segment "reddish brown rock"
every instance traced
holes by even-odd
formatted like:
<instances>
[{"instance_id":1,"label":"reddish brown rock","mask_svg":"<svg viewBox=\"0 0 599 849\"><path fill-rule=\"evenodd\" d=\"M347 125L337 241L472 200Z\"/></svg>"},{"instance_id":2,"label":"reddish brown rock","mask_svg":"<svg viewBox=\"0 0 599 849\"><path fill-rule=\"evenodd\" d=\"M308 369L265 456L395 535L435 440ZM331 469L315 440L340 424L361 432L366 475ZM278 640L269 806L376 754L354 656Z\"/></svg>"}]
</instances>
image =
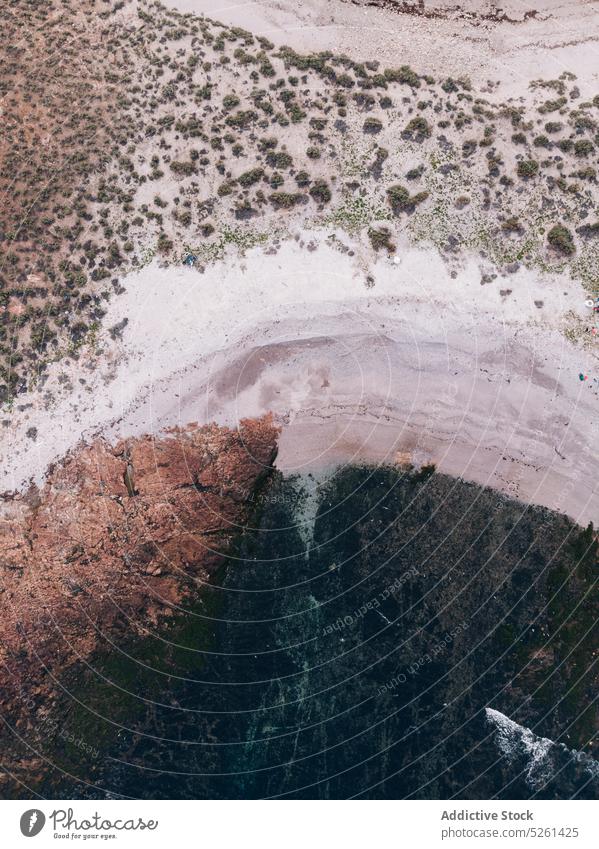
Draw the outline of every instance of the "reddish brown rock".
<instances>
[{"instance_id":1,"label":"reddish brown rock","mask_svg":"<svg viewBox=\"0 0 599 849\"><path fill-rule=\"evenodd\" d=\"M59 679L70 664L89 658L105 636L114 639L118 633L146 628L166 614L215 570L235 535L248 524L252 493L270 468L276 453L277 431L270 418L243 421L237 430L211 426L189 426L158 437L147 436L111 446L101 439L78 450L50 470L43 488L0 500L0 658L2 665L0 708L16 727L26 730L41 705L47 704L53 689L53 676Z\"/></svg>"}]
</instances>

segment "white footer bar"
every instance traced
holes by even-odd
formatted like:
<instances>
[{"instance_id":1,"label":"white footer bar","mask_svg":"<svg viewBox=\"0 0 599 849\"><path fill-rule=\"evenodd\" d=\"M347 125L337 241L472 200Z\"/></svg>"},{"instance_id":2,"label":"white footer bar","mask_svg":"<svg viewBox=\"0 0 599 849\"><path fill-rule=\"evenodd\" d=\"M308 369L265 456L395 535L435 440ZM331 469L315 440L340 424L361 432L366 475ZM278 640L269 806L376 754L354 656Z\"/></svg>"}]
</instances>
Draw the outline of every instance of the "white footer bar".
<instances>
[{"instance_id":1,"label":"white footer bar","mask_svg":"<svg viewBox=\"0 0 599 849\"><path fill-rule=\"evenodd\" d=\"M3 846L27 845L38 847L71 843L129 846L194 847L260 849L322 849L329 846L345 849L369 849L374 846L395 847L494 847L555 846L579 849L598 846L599 803L582 801L549 802L337 801L283 801L273 802L237 801L5 801L0 803L0 832Z\"/></svg>"}]
</instances>

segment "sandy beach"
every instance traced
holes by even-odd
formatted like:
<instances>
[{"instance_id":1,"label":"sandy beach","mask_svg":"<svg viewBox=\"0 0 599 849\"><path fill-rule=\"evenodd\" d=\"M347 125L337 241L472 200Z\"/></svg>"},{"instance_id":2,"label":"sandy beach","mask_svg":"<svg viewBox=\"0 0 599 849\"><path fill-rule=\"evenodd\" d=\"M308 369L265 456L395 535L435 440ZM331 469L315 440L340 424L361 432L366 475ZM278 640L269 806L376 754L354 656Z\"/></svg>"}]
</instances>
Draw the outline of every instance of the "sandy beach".
<instances>
[{"instance_id":1,"label":"sandy beach","mask_svg":"<svg viewBox=\"0 0 599 849\"><path fill-rule=\"evenodd\" d=\"M599 422L599 369L595 353L576 348L562 333L572 311L585 316L584 293L564 295L559 278L536 276L522 269L498 285L481 285L481 264L472 258L454 280L435 251L399 248L397 261L370 257L367 249L341 235L331 244L330 234L313 232L281 244L276 253L259 248L208 267L204 273L192 268L161 268L155 263L122 281L127 291L111 304L107 327L129 315L121 343L104 342L111 355L93 367L86 384L63 394L49 415L40 398L10 424L10 453L3 464L3 489L23 488L30 476L40 482L47 466L80 442L100 434L115 440L194 422L237 423L240 419L272 411L282 427L278 466L288 472L308 472L351 461L434 464L440 471L498 489L517 498L565 512L582 525L598 519L599 501L596 484L599 460L594 446ZM38 430L35 443L26 435L32 426ZM73 383L82 366L71 364ZM55 369L56 393L61 391Z\"/></svg>"},{"instance_id":2,"label":"sandy beach","mask_svg":"<svg viewBox=\"0 0 599 849\"><path fill-rule=\"evenodd\" d=\"M203 14L229 25L242 27L300 51L330 50L346 54L359 61L375 56L384 63L396 64L399 59L422 73L468 75L477 87L486 87L489 81L502 83L502 93L518 97L526 94L531 78L557 76L565 70L576 73L584 96L596 94L598 77L599 39L598 35L599 9L596 3L559 3L552 0L531 4L511 0L502 4L499 13L493 4L479 1L459 5L448 2L427 2L423 4L425 14L410 14L393 9L393 3L381 4L347 0L323 3L319 0L263 0L241 3L230 0L166 0L165 5L183 12Z\"/></svg>"},{"instance_id":3,"label":"sandy beach","mask_svg":"<svg viewBox=\"0 0 599 849\"><path fill-rule=\"evenodd\" d=\"M428 244L423 222L416 245L401 222L395 255L377 254L362 234L321 222L316 230L309 214L288 219L279 232L280 211L261 212L273 231L261 247L228 247L222 258L189 268L154 258L140 270L120 276L99 329L74 359L55 357L34 391L18 396L4 421L0 488L8 493L42 481L48 467L80 443L101 435L117 440L194 422L217 422L235 426L240 418L272 411L282 428L278 465L288 471L308 471L354 460L435 465L441 471L499 489L522 500L563 511L582 524L598 520L597 465L599 366L585 323L593 323L587 306L592 247L581 245L587 288L567 270L551 274L542 270L548 254L539 248L536 269L518 261L501 265L480 247L453 251L451 228L463 201L462 242L476 244L491 205L488 191L476 212L468 197L442 198L437 248ZM364 51L384 62L408 61L419 71L467 76L489 96L528 98L528 85L534 77L584 70L575 99L597 90L596 57L596 4L545 4L532 17L518 4L509 4L500 20L492 17L486 4L473 4L459 14L445 4L425 5L425 15L342 2L207 3L202 0L170 0L166 5L179 11L201 13L303 51L332 50L362 60ZM390 153L388 171L398 175L424 158L418 144ZM372 155L369 136L358 128L357 165L345 160L342 180L358 174ZM521 184L514 195L526 222L529 196L543 209L552 206L541 190ZM452 152L442 168L433 152L429 188L452 181ZM475 193L479 180L465 164L457 191ZM161 210L176 200L177 183L167 176ZM160 186L150 174L139 199L149 202ZM330 177L339 164L332 146L322 167ZM543 236L547 223L535 212L535 239ZM296 138L289 150L299 156L305 142ZM226 195L231 186L214 183L211 192ZM394 123L380 137L393 146ZM560 199L559 212L569 215L567 202ZM209 173L220 180L224 166ZM192 187L181 195L197 198ZM443 135L444 152L453 148Z\"/></svg>"},{"instance_id":4,"label":"sandy beach","mask_svg":"<svg viewBox=\"0 0 599 849\"><path fill-rule=\"evenodd\" d=\"M0 274L0 631L2 743L0 794L5 798L209 799L307 798L599 799L596 747L599 507L599 2L448 0L130 0L35 1L1 7Z\"/></svg>"}]
</instances>

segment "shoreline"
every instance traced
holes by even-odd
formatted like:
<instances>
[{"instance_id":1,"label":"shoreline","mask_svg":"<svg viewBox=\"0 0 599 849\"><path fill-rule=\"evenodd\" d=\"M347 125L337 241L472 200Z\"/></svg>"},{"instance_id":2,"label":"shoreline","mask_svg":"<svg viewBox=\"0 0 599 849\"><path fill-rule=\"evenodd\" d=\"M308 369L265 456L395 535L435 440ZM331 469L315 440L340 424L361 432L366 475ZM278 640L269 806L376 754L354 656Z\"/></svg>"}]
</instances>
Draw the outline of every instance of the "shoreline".
<instances>
[{"instance_id":1,"label":"shoreline","mask_svg":"<svg viewBox=\"0 0 599 849\"><path fill-rule=\"evenodd\" d=\"M369 257L366 248L344 235L345 248L314 231L281 243L276 253L259 247L208 267L204 270L152 265L121 280L126 291L111 303L107 328L128 317L121 341L92 364L88 384L69 391L53 408L45 409L39 392L31 408L19 411L9 429L11 453L3 465L2 489L22 490L30 477L41 484L47 467L81 442L101 436L112 442L195 422L234 426L243 418L254 418L272 412L281 431L277 468L293 473L351 461L434 464L440 472L491 487L519 499L565 512L582 526L599 518L599 494L594 490L599 464L591 443L599 425L599 372L596 353L575 347L562 333L570 311L584 316L584 291L576 283L565 297L560 280L521 269L508 277L512 295L502 295L502 279L482 286L480 263L472 256L455 279L436 251L404 246L399 251L400 263ZM57 383L64 366L57 363L45 389ZM81 361L69 364L73 374L81 373ZM313 249L307 252L300 244L310 239ZM577 379L580 371L590 374L588 382ZM26 435L37 428L35 443ZM375 284L367 284L367 268Z\"/></svg>"}]
</instances>

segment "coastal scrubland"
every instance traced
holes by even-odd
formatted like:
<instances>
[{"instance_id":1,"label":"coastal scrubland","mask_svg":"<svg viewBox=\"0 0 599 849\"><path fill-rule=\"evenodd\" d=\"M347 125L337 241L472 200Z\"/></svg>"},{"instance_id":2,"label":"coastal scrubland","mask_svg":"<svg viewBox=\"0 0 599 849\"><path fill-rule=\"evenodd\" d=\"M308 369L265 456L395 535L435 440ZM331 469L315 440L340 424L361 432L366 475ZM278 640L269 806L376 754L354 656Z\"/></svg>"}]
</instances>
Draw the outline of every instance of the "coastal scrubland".
<instances>
[{"instance_id":1,"label":"coastal scrubland","mask_svg":"<svg viewBox=\"0 0 599 849\"><path fill-rule=\"evenodd\" d=\"M531 80L527 97L502 99L500 86L476 91L467 77L432 77L400 63L390 68L365 55L362 62L331 51L305 54L209 18L180 13L146 0L28 2L3 7L0 97L4 133L0 145L0 187L4 200L0 236L0 400L10 408L17 396L43 383L51 362L79 356L82 346L92 346L103 323L108 301L119 294L122 276L157 257L164 263L194 262L198 268L222 256L229 245L243 249L278 239L296 222L344 228L377 251L393 252L398 234L433 245L455 266L464 252L478 252L502 269L523 264L543 270L567 270L596 296L599 235L596 173L599 142L599 95L583 99L574 74L565 69L553 78ZM121 325L107 328L115 338L124 330Z\"/></svg>"}]
</instances>

